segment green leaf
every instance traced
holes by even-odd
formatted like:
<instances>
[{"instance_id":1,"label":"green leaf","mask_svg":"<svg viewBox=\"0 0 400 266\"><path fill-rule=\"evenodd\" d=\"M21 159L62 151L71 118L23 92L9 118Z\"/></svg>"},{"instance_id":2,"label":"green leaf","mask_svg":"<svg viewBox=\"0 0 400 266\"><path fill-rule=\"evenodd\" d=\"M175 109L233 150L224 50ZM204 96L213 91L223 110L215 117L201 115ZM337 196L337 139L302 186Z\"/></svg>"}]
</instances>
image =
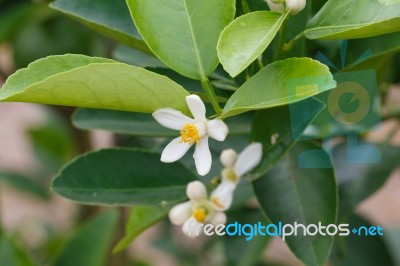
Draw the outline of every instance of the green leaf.
<instances>
[{"instance_id":1,"label":"green leaf","mask_svg":"<svg viewBox=\"0 0 400 266\"><path fill-rule=\"evenodd\" d=\"M0 265L19 266L34 266L36 265L29 257L25 252L21 250L10 240L3 236L0 240Z\"/></svg>"},{"instance_id":2,"label":"green leaf","mask_svg":"<svg viewBox=\"0 0 400 266\"><path fill-rule=\"evenodd\" d=\"M396 1L392 3L388 3L384 1L372 0L359 1L357 0L329 0L313 18L309 23L304 33L307 38L312 39L353 39L370 37L398 31L400 30L400 2Z\"/></svg>"},{"instance_id":3,"label":"green leaf","mask_svg":"<svg viewBox=\"0 0 400 266\"><path fill-rule=\"evenodd\" d=\"M197 179L194 173L189 170L179 162L167 164L160 161L160 155L156 153L152 153L144 151L118 148L114 148L88 153L79 157L66 166L54 179L52 185L52 189L59 194L65 197L81 203L90 204L126 205L137 204L141 205L156 204L171 204L186 199L185 190L187 183Z\"/></svg>"},{"instance_id":4,"label":"green leaf","mask_svg":"<svg viewBox=\"0 0 400 266\"><path fill-rule=\"evenodd\" d=\"M249 66L253 61L257 59L268 46L280 28L288 13L282 15L274 12L264 11L260 11L256 12L252 12L239 17L230 23L222 32L219 38L217 49L219 59L224 68L232 77L236 76Z\"/></svg>"},{"instance_id":5,"label":"green leaf","mask_svg":"<svg viewBox=\"0 0 400 266\"><path fill-rule=\"evenodd\" d=\"M114 50L112 54L113 58L117 60L118 61L126 63L135 66L149 68L156 68L158 67L163 68L167 68L160 60L155 57L135 49L122 45L118 45Z\"/></svg>"},{"instance_id":6,"label":"green leaf","mask_svg":"<svg viewBox=\"0 0 400 266\"><path fill-rule=\"evenodd\" d=\"M47 190L32 179L22 175L16 173L0 171L0 182L4 182L9 185L23 192L27 192L41 199L46 199L50 196Z\"/></svg>"},{"instance_id":7,"label":"green leaf","mask_svg":"<svg viewBox=\"0 0 400 266\"><path fill-rule=\"evenodd\" d=\"M79 109L74 114L72 118L75 127L88 130L93 129L97 129L108 130L117 133L148 137L175 137L179 135L179 132L166 128L157 123L150 114L133 113L129 112L95 109ZM240 119L231 119L226 122L229 128L229 134L234 135L245 134L249 132L250 128L248 120Z\"/></svg>"},{"instance_id":8,"label":"green leaf","mask_svg":"<svg viewBox=\"0 0 400 266\"><path fill-rule=\"evenodd\" d=\"M354 207L363 200L370 196L380 188L395 169L400 166L399 158L400 154L400 148L391 146L361 141L359 143L349 142L344 142L334 147L332 156L334 165L336 170L336 174L339 182L343 188L343 198L346 197L346 203L350 203L350 207ZM379 157L379 162L369 162L367 159L376 158ZM362 159L365 158L365 162L361 163L356 163Z\"/></svg>"},{"instance_id":9,"label":"green leaf","mask_svg":"<svg viewBox=\"0 0 400 266\"><path fill-rule=\"evenodd\" d=\"M325 105L314 98L311 98L291 105L272 108L260 111L257 112L253 120L251 135L251 141L260 142L263 144L263 157L261 162L256 169L253 170L251 175L252 179L256 179L262 176L272 168L284 154L286 154L300 138L303 132L318 114L324 109Z\"/></svg>"},{"instance_id":10,"label":"green leaf","mask_svg":"<svg viewBox=\"0 0 400 266\"><path fill-rule=\"evenodd\" d=\"M0 25L2 25L0 28L0 43L6 40L17 31L18 27L25 22L25 18L29 16L37 7L31 3L27 3L23 2L24 3L19 3L11 7L2 9L0 13Z\"/></svg>"},{"instance_id":11,"label":"green leaf","mask_svg":"<svg viewBox=\"0 0 400 266\"><path fill-rule=\"evenodd\" d=\"M125 231L125 237L117 243L113 250L113 254L119 252L127 248L130 243L138 236L147 229L158 222L168 214L169 208L165 207L157 206L134 206L130 212L128 221L126 225Z\"/></svg>"},{"instance_id":12,"label":"green leaf","mask_svg":"<svg viewBox=\"0 0 400 266\"><path fill-rule=\"evenodd\" d=\"M269 242L271 238L268 236L255 235L250 241L246 241L246 236L231 236L225 235L223 238L226 257L227 261L227 265L238 266L246 266L259 265L258 263L261 259L262 253ZM241 224L256 224L261 221L264 225L264 219L259 209L242 208L241 210L234 211L229 213L229 215L227 224L233 223L237 222Z\"/></svg>"},{"instance_id":13,"label":"green leaf","mask_svg":"<svg viewBox=\"0 0 400 266\"><path fill-rule=\"evenodd\" d=\"M331 89L335 87L336 83L333 78L327 67L317 61L307 58L291 58L275 62L265 67L247 81L230 97L223 110L221 117L227 117L239 114L247 111L264 109L288 104L302 100Z\"/></svg>"},{"instance_id":14,"label":"green leaf","mask_svg":"<svg viewBox=\"0 0 400 266\"><path fill-rule=\"evenodd\" d=\"M347 64L346 69L377 69L382 63L382 58L395 54L400 51L400 32L396 32L379 36L362 39L349 40L347 48L347 56L346 61L351 64ZM367 53L366 57L363 53Z\"/></svg>"},{"instance_id":15,"label":"green leaf","mask_svg":"<svg viewBox=\"0 0 400 266\"><path fill-rule=\"evenodd\" d=\"M205 79L218 66L218 59L216 49L218 38L224 27L233 19L235 11L235 0L229 0L216 1L212 0L194 1L178 0L126 0L131 13L132 17L139 32L150 48L157 57L167 65L182 75L195 79Z\"/></svg>"},{"instance_id":16,"label":"green leaf","mask_svg":"<svg viewBox=\"0 0 400 266\"><path fill-rule=\"evenodd\" d=\"M63 55L61 56L51 56L34 62L24 69L19 70L9 78L0 91L0 101L18 101L71 106L143 112L151 112L163 107L169 107L187 112L185 97L190 94L179 85L165 77L143 69L103 58L89 57L81 55Z\"/></svg>"},{"instance_id":17,"label":"green leaf","mask_svg":"<svg viewBox=\"0 0 400 266\"><path fill-rule=\"evenodd\" d=\"M383 238L378 235L373 236L355 235L351 233L347 236L338 237L338 240L341 240L345 241L345 247L344 254L339 254L333 261L333 265L344 266L364 266L387 265L399 265L394 263L394 259L388 248L389 245L384 241L389 234L385 228L383 232L384 236ZM354 228L357 229L362 226L368 228L373 225L358 215L352 214L350 218L347 222L350 226L350 230ZM395 252L398 253L398 248Z\"/></svg>"},{"instance_id":18,"label":"green leaf","mask_svg":"<svg viewBox=\"0 0 400 266\"><path fill-rule=\"evenodd\" d=\"M61 253L53 265L58 266L101 266L106 264L107 253L112 241L114 231L116 227L118 218L118 214L115 210L111 210L100 213L83 225L72 237L66 245Z\"/></svg>"},{"instance_id":19,"label":"green leaf","mask_svg":"<svg viewBox=\"0 0 400 266\"><path fill-rule=\"evenodd\" d=\"M275 224L282 221L282 224L289 224L300 223L305 225L322 223L322 225L335 224L337 217L338 196L334 173L332 168L300 168L298 165L300 155L305 163L314 162L315 157L308 157L302 156L308 151L312 151L320 148L313 144L299 143L293 149L289 155L283 160L265 176L253 182L253 187L261 208L270 221ZM320 235L310 236L305 236L301 232L295 236L290 236L284 239L292 251L307 266L324 265L329 255L333 241L333 237ZM319 156L324 158L329 161L329 155L320 150Z\"/></svg>"},{"instance_id":20,"label":"green leaf","mask_svg":"<svg viewBox=\"0 0 400 266\"><path fill-rule=\"evenodd\" d=\"M74 114L72 118L74 127L87 130L94 129L99 129L111 131L115 133L128 134L137 136L156 137L175 137L179 135L179 132L166 128L157 123L150 114L133 113L129 112L97 109L78 109Z\"/></svg>"},{"instance_id":21,"label":"green leaf","mask_svg":"<svg viewBox=\"0 0 400 266\"><path fill-rule=\"evenodd\" d=\"M50 4L50 7L63 13L79 21L89 27L103 34L127 45L150 54L152 54L145 42L141 38L132 22L128 9L124 0L115 0L111 1L105 0L58 0Z\"/></svg>"}]
</instances>

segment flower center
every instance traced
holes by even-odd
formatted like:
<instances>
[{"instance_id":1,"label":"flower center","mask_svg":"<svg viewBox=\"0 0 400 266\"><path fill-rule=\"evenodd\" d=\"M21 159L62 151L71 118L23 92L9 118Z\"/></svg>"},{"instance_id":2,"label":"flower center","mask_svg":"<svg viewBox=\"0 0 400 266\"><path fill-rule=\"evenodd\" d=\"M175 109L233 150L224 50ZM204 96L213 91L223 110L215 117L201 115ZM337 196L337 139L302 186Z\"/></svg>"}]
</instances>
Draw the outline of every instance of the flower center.
<instances>
[{"instance_id":1,"label":"flower center","mask_svg":"<svg viewBox=\"0 0 400 266\"><path fill-rule=\"evenodd\" d=\"M239 179L235 172L232 168L224 168L222 171L222 175L224 179L230 181L234 183L236 183L240 180Z\"/></svg>"},{"instance_id":2,"label":"flower center","mask_svg":"<svg viewBox=\"0 0 400 266\"><path fill-rule=\"evenodd\" d=\"M193 215L197 222L203 223L205 220L207 216L207 212L205 208L201 207L198 207L200 208L196 208L193 212Z\"/></svg>"},{"instance_id":3,"label":"flower center","mask_svg":"<svg viewBox=\"0 0 400 266\"><path fill-rule=\"evenodd\" d=\"M181 130L180 132L181 138L180 142L182 143L183 142L191 144L195 144L194 143L198 144L200 139L200 135L199 135L197 127L193 124L186 124Z\"/></svg>"}]
</instances>

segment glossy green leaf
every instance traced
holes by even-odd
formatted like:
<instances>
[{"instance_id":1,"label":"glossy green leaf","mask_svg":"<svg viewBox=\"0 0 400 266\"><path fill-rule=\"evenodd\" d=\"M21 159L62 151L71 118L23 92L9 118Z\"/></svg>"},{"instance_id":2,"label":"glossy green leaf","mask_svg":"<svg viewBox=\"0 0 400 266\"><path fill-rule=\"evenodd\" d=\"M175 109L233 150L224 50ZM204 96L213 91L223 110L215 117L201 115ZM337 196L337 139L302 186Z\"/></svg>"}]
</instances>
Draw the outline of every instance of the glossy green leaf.
<instances>
[{"instance_id":1,"label":"glossy green leaf","mask_svg":"<svg viewBox=\"0 0 400 266\"><path fill-rule=\"evenodd\" d=\"M348 203L353 207L377 191L386 181L394 170L400 166L400 148L387 145L378 144L362 141L357 143L351 142L344 142L334 147L332 156L338 180L343 188L343 197L346 197L346 203ZM370 160L378 158L377 162Z\"/></svg>"},{"instance_id":2,"label":"glossy green leaf","mask_svg":"<svg viewBox=\"0 0 400 266\"><path fill-rule=\"evenodd\" d=\"M178 132L164 127L157 123L150 114L145 114L119 111L95 109L79 109L74 114L72 119L75 127L88 130L93 129L99 129L111 131L116 133L129 134L137 136L150 137L175 137L180 133ZM239 119L235 118L226 121L231 135L247 134L250 130L250 123L244 119Z\"/></svg>"},{"instance_id":3,"label":"glossy green leaf","mask_svg":"<svg viewBox=\"0 0 400 266\"><path fill-rule=\"evenodd\" d=\"M219 39L217 47L218 55L220 61L226 71L233 77L237 76L240 73L262 54L262 53L268 46L280 28L287 14L283 15L274 12L264 11L259 11L246 14L237 18L228 25L222 32Z\"/></svg>"},{"instance_id":4,"label":"glossy green leaf","mask_svg":"<svg viewBox=\"0 0 400 266\"><path fill-rule=\"evenodd\" d=\"M36 181L31 178L15 173L11 172L7 172L1 171L0 174L0 182L3 182L14 188L15 188L23 192L26 192L37 197L41 199L46 199L50 196L48 192L44 187L39 184L38 180L36 180Z\"/></svg>"},{"instance_id":5,"label":"glossy green leaf","mask_svg":"<svg viewBox=\"0 0 400 266\"><path fill-rule=\"evenodd\" d=\"M124 0L115 0L111 1L105 0L57 0L50 4L50 7L63 13L79 21L94 30L134 48L152 54L145 42L141 38L136 29L130 17L129 11Z\"/></svg>"},{"instance_id":6,"label":"glossy green leaf","mask_svg":"<svg viewBox=\"0 0 400 266\"><path fill-rule=\"evenodd\" d=\"M72 118L74 127L89 130L98 129L111 131L116 133L129 134L137 136L156 137L175 137L179 135L179 132L164 127L157 123L150 114L145 114L119 111L96 109L79 109L74 114Z\"/></svg>"},{"instance_id":7,"label":"glossy green leaf","mask_svg":"<svg viewBox=\"0 0 400 266\"><path fill-rule=\"evenodd\" d=\"M0 91L0 101L19 101L70 106L144 112L152 112L159 108L169 107L187 112L185 97L190 94L173 81L165 77L146 70L107 59L77 55L63 55L61 56L53 56L41 59L18 71L9 78Z\"/></svg>"},{"instance_id":8,"label":"glossy green leaf","mask_svg":"<svg viewBox=\"0 0 400 266\"><path fill-rule=\"evenodd\" d=\"M349 41L347 46L346 69L378 69L383 62L383 58L393 55L400 51L400 32L396 32L379 36L362 39L357 39ZM377 76L379 77L379 73Z\"/></svg>"},{"instance_id":9,"label":"glossy green leaf","mask_svg":"<svg viewBox=\"0 0 400 266\"><path fill-rule=\"evenodd\" d=\"M90 204L124 205L139 204L143 205L152 204L170 204L186 199L185 190L187 183L196 179L196 175L185 167L179 162L166 164L160 161L160 154L147 152L146 151L114 148L89 153L79 157L66 166L54 179L52 185L52 190L65 197L81 203Z\"/></svg>"},{"instance_id":10,"label":"glossy green leaf","mask_svg":"<svg viewBox=\"0 0 400 266\"><path fill-rule=\"evenodd\" d=\"M322 223L322 225L335 224L337 217L337 188L334 173L332 168L300 168L298 164L300 155L303 159L303 163L309 160L312 164L316 158L314 156L304 157L304 152L319 149L315 144L299 143L292 150L284 160L283 160L265 176L253 182L253 187L257 198L262 210L271 222L275 224L279 222L286 224L300 223L305 225ZM295 236L290 236L285 239L289 247L293 252L304 264L309 266L324 265L329 256L333 240L333 236L323 236L318 234L314 236L304 236L301 232ZM329 161L329 156L321 149L319 155Z\"/></svg>"},{"instance_id":11,"label":"glossy green leaf","mask_svg":"<svg viewBox=\"0 0 400 266\"><path fill-rule=\"evenodd\" d=\"M333 78L327 67L317 61L307 58L290 58L284 60L275 62L265 67L247 81L230 97L223 110L221 117L226 117L236 115L247 111L263 109L284 105L299 101L336 87L336 83Z\"/></svg>"},{"instance_id":12,"label":"glossy green leaf","mask_svg":"<svg viewBox=\"0 0 400 266\"><path fill-rule=\"evenodd\" d=\"M261 177L273 167L283 155L287 153L301 136L303 132L318 114L324 109L325 105L319 101L313 98L312 98L286 106L277 107L264 110L257 112L253 120L251 135L251 141L260 142L263 144L263 157L261 162L256 169L252 170L251 178L254 179Z\"/></svg>"},{"instance_id":13,"label":"glossy green leaf","mask_svg":"<svg viewBox=\"0 0 400 266\"><path fill-rule=\"evenodd\" d=\"M348 236L337 237L338 241L345 240L343 253L337 255L332 261L333 265L344 266L361 266L390 265L399 265L394 262L393 256L389 250L389 245L384 241L391 234L384 228L383 233L384 237L379 236L378 234L373 236L357 235L352 233ZM345 223L349 223L349 229L358 228L362 226L368 228L371 226L375 226L358 215L352 214L349 219ZM398 255L398 248L396 252Z\"/></svg>"},{"instance_id":14,"label":"glossy green leaf","mask_svg":"<svg viewBox=\"0 0 400 266\"><path fill-rule=\"evenodd\" d=\"M139 235L147 229L153 225L158 222L168 214L169 208L160 206L135 206L130 210L129 218L126 225L124 238L120 240L113 250L114 253L119 252L127 248L130 243Z\"/></svg>"},{"instance_id":15,"label":"glossy green leaf","mask_svg":"<svg viewBox=\"0 0 400 266\"><path fill-rule=\"evenodd\" d=\"M114 50L112 55L115 60L126 63L135 66L149 68L167 68L165 64L163 64L160 60L155 57L138 50L122 45L118 45Z\"/></svg>"},{"instance_id":16,"label":"glossy green leaf","mask_svg":"<svg viewBox=\"0 0 400 266\"><path fill-rule=\"evenodd\" d=\"M56 266L86 266L90 265L97 266L105 266L109 248L113 238L113 234L116 228L118 217L118 213L114 210L109 210L101 213L97 215L77 230L68 242L53 265Z\"/></svg>"},{"instance_id":17,"label":"glossy green leaf","mask_svg":"<svg viewBox=\"0 0 400 266\"><path fill-rule=\"evenodd\" d=\"M223 0L219 1L209 0L197 1L175 0L127 0L132 17L139 32L150 48L157 57L167 65L182 75L195 79L203 79L214 71L218 64L218 59L216 49L218 38L224 27L233 19L235 11L235 0Z\"/></svg>"},{"instance_id":18,"label":"glossy green leaf","mask_svg":"<svg viewBox=\"0 0 400 266\"><path fill-rule=\"evenodd\" d=\"M398 31L400 30L400 2L396 1L389 3L384 1L374 0L367 0L363 1L355 0L329 0L313 18L309 23L305 32L305 36L310 39L353 39L370 37Z\"/></svg>"}]
</instances>

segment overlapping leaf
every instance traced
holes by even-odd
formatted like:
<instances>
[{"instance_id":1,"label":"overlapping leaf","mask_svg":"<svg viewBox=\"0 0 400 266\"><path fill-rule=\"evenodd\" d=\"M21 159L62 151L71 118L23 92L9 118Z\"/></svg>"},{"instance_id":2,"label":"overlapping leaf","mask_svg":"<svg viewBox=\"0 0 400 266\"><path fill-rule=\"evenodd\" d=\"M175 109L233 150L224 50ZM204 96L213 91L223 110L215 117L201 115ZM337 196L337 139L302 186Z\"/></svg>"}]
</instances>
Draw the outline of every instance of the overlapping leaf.
<instances>
[{"instance_id":1,"label":"overlapping leaf","mask_svg":"<svg viewBox=\"0 0 400 266\"><path fill-rule=\"evenodd\" d=\"M307 58L290 58L284 60L275 62L265 67L247 81L230 97L223 110L221 117L226 117L252 110L259 110L288 104L302 100L331 89L335 87L336 83L333 78L327 67L317 61Z\"/></svg>"},{"instance_id":2,"label":"overlapping leaf","mask_svg":"<svg viewBox=\"0 0 400 266\"><path fill-rule=\"evenodd\" d=\"M219 1L209 0L198 1L176 0L127 0L132 17L139 32L150 48L157 57L167 65L182 75L195 79L203 79L214 71L218 64L218 59L216 49L218 38L224 27L233 19L235 11L235 1L231 0L223 0Z\"/></svg>"},{"instance_id":3,"label":"overlapping leaf","mask_svg":"<svg viewBox=\"0 0 400 266\"><path fill-rule=\"evenodd\" d=\"M299 165L299 155L303 158L302 163L315 163L315 157L311 157L305 158L303 152L320 149L317 145L301 143L294 147L291 153L272 170L265 176L253 182L253 187L257 198L263 211L270 221L275 224L279 223L292 225L296 222L306 225L322 223L322 225L335 224L337 217L337 188L334 173L332 168L300 168L305 165ZM295 255L307 265L311 266L324 265L329 256L334 237L328 235L324 236L318 234L314 236L304 235L301 228L296 236L290 236L285 239ZM329 156L322 149L318 155L326 158L329 162Z\"/></svg>"},{"instance_id":4,"label":"overlapping leaf","mask_svg":"<svg viewBox=\"0 0 400 266\"><path fill-rule=\"evenodd\" d=\"M50 7L72 17L91 28L105 35L134 48L152 54L145 42L141 38L136 29L130 17L129 11L124 0L115 0L111 1L105 0L57 0L50 4Z\"/></svg>"},{"instance_id":5,"label":"overlapping leaf","mask_svg":"<svg viewBox=\"0 0 400 266\"><path fill-rule=\"evenodd\" d=\"M144 205L150 204L159 205L165 205L184 200L186 197L185 191L187 183L196 179L196 175L185 167L179 162L167 164L160 162L160 154L137 150L133 150L118 148L112 148L89 153L81 156L77 158L65 167L54 179L52 185L52 190L65 197L81 203L90 204L123 205L123 206L135 204Z\"/></svg>"},{"instance_id":6,"label":"overlapping leaf","mask_svg":"<svg viewBox=\"0 0 400 266\"><path fill-rule=\"evenodd\" d=\"M69 54L61 56L51 56L34 62L24 69L19 70L9 78L0 91L0 101L18 101L81 107L108 109L141 112L152 112L159 108L169 107L187 112L185 97L190 94L179 85L168 78L140 68L121 63L108 59Z\"/></svg>"},{"instance_id":7,"label":"overlapping leaf","mask_svg":"<svg viewBox=\"0 0 400 266\"><path fill-rule=\"evenodd\" d=\"M400 1L368 0L363 1L355 0L329 0L313 18L309 23L305 32L306 37L310 39L350 39L363 38L375 36L398 31L400 30Z\"/></svg>"},{"instance_id":8,"label":"overlapping leaf","mask_svg":"<svg viewBox=\"0 0 400 266\"><path fill-rule=\"evenodd\" d=\"M235 19L223 30L219 39L217 48L220 61L226 71L233 77L237 75L252 63L268 46L278 31L287 14L282 15L274 12L264 11L259 11L257 12L252 12Z\"/></svg>"}]
</instances>

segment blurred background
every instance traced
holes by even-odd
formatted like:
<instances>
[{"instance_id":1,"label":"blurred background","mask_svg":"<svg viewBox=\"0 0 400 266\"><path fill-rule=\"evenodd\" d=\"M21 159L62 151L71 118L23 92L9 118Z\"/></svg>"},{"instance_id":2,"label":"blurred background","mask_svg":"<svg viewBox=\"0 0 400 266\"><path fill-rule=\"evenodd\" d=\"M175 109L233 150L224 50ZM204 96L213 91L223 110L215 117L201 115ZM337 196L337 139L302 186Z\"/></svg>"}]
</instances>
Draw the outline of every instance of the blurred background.
<instances>
[{"instance_id":1,"label":"blurred background","mask_svg":"<svg viewBox=\"0 0 400 266\"><path fill-rule=\"evenodd\" d=\"M46 106L24 103L0 103L0 221L3 240L0 245L0 262L7 261L6 266L14 265L9 258L2 258L8 244L19 257L26 257L36 263L21 262L15 265L50 265L81 226L103 208L81 206L60 197L49 190L51 179L63 165L77 155L91 150L118 145L135 146L135 137L117 135L101 130L83 131L73 127L70 120L74 109L66 107ZM0 86L4 83L8 76L37 59L56 54L75 53L113 58L117 44L59 13L48 8L45 1L0 0ZM166 221L146 231L133 242L127 251L113 256L109 254L107 265L220 265L228 263L240 253L242 243L227 245L219 243L208 245L209 240L204 238L194 241L184 238L180 232L180 228L174 228ZM362 247L350 247L355 258L367 257L366 264L356 259L333 265L400 265L400 168L394 167L390 172L383 186L356 206L356 213L371 224L378 224L386 229L384 239L377 241L371 241ZM375 64L378 75L382 104L383 121L379 128L365 134L367 140L378 143L388 143L393 146L400 146L400 75L399 71L400 61L398 49L379 59L383 68L379 64ZM261 259L258 265L303 265L292 254L280 238L271 238L265 245L260 245ZM321 50L325 52L332 58L338 58L338 49L333 42L322 42L311 49L309 56L315 57L316 51ZM124 227L123 221L115 232L115 241L121 238ZM245 206L251 211L256 208L254 199ZM316 10L325 1L314 1ZM400 161L400 153L396 153L392 159ZM376 260L368 256L368 252L375 253ZM124 214L122 222L128 210L120 210Z\"/></svg>"}]
</instances>

